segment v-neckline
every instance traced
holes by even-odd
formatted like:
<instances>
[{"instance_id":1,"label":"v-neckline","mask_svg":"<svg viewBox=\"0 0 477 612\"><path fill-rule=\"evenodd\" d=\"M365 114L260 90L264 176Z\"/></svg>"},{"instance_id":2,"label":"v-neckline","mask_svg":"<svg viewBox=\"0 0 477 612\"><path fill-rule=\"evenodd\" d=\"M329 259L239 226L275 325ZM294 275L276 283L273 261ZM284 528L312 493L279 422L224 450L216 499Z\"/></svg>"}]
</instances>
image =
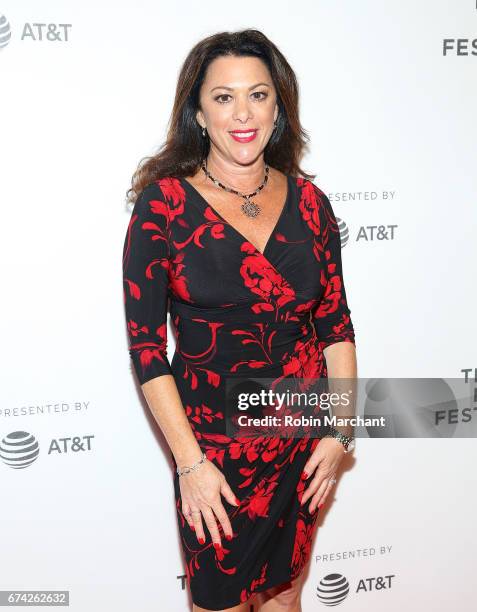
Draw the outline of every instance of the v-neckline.
<instances>
[{"instance_id":1,"label":"v-neckline","mask_svg":"<svg viewBox=\"0 0 477 612\"><path fill-rule=\"evenodd\" d=\"M229 227L240 240L248 243L263 257L267 258L267 252L271 245L273 236L277 231L287 211L291 195L290 176L285 173L287 184L287 191L285 200L279 215L275 224L265 244L263 252L245 236L231 223L224 218L187 179L181 176L181 180L188 185L191 190L195 193L203 204L210 208L217 217L225 224Z\"/></svg>"}]
</instances>

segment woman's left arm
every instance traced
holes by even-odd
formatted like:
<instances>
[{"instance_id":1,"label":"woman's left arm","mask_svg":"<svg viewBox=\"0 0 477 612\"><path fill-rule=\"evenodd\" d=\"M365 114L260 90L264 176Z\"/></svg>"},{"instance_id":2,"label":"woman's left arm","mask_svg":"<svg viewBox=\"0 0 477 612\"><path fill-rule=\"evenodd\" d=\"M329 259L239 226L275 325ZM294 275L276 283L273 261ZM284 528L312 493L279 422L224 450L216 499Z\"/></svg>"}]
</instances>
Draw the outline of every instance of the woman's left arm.
<instances>
[{"instance_id":1,"label":"woman's left arm","mask_svg":"<svg viewBox=\"0 0 477 612\"><path fill-rule=\"evenodd\" d=\"M317 200L319 221L322 239L319 249L326 263L325 271L322 276L324 287L323 296L314 313L314 322L321 348L325 357L330 393L339 392L350 387L356 396L357 367L355 333L347 300L343 276L341 253L341 242L339 228L329 199L318 187L314 186ZM307 479L315 472L301 498L302 505L312 497L308 511L313 512L322 505L332 487L330 481L334 476L345 453L344 445L334 437L323 437L305 465L303 477ZM348 407L334 411L338 417L354 416L355 396ZM351 435L354 430L350 425L335 427L345 435ZM349 379L345 383L338 379Z\"/></svg>"},{"instance_id":2,"label":"woman's left arm","mask_svg":"<svg viewBox=\"0 0 477 612\"><path fill-rule=\"evenodd\" d=\"M328 375L329 378L356 378L357 374L357 367L356 350L354 342L340 342L328 346L323 351L327 365Z\"/></svg>"}]
</instances>

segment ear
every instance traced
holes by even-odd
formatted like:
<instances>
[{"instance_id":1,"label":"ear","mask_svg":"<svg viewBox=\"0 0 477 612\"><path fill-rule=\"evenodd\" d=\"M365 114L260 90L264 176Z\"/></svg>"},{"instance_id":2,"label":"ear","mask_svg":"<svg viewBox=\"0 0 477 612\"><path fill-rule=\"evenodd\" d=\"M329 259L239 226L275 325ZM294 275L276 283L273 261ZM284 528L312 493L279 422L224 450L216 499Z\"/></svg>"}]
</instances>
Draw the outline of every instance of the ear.
<instances>
[{"instance_id":1,"label":"ear","mask_svg":"<svg viewBox=\"0 0 477 612\"><path fill-rule=\"evenodd\" d=\"M199 109L196 113L196 119L199 124L201 128L205 127L205 123L203 115L201 111Z\"/></svg>"}]
</instances>

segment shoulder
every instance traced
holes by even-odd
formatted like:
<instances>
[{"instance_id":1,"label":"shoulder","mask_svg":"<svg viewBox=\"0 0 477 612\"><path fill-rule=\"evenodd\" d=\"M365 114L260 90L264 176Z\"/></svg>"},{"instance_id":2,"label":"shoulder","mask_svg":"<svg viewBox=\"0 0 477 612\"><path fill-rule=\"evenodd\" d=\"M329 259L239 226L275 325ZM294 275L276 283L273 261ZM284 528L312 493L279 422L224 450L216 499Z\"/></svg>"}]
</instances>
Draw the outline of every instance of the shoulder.
<instances>
[{"instance_id":1,"label":"shoulder","mask_svg":"<svg viewBox=\"0 0 477 612\"><path fill-rule=\"evenodd\" d=\"M316 181L302 178L298 178L302 187L301 199L305 206L313 210L312 214L316 216L322 228L330 227L332 231L337 231L337 220L331 201L327 194Z\"/></svg>"},{"instance_id":2,"label":"shoulder","mask_svg":"<svg viewBox=\"0 0 477 612\"><path fill-rule=\"evenodd\" d=\"M167 198L171 191L182 187L182 178L175 176L159 176L142 187L142 188L138 196L144 194L145 196L161 194Z\"/></svg>"},{"instance_id":3,"label":"shoulder","mask_svg":"<svg viewBox=\"0 0 477 612\"><path fill-rule=\"evenodd\" d=\"M179 203L184 201L185 197L185 193L181 178L174 176L168 176L158 178L144 186L138 194L136 203L149 204L157 202L162 202L169 206L176 207Z\"/></svg>"},{"instance_id":4,"label":"shoulder","mask_svg":"<svg viewBox=\"0 0 477 612\"><path fill-rule=\"evenodd\" d=\"M162 191L159 184L155 181L149 183L145 185L137 191L137 195L135 201L135 207L146 207L152 200L163 197Z\"/></svg>"},{"instance_id":5,"label":"shoulder","mask_svg":"<svg viewBox=\"0 0 477 612\"><path fill-rule=\"evenodd\" d=\"M143 202L141 206L146 206L154 216L161 215L163 218L162 222L166 222L168 226L184 213L186 205L186 193L182 178L175 176L168 176L166 177L159 177L145 186L139 196Z\"/></svg>"},{"instance_id":6,"label":"shoulder","mask_svg":"<svg viewBox=\"0 0 477 612\"><path fill-rule=\"evenodd\" d=\"M305 189L312 190L319 195L325 195L325 193L318 183L316 179L311 180L300 176L296 178L297 183Z\"/></svg>"},{"instance_id":7,"label":"shoulder","mask_svg":"<svg viewBox=\"0 0 477 612\"><path fill-rule=\"evenodd\" d=\"M331 205L328 197L323 189L317 184L316 180L312 180L301 177L296 177L295 179L300 190L303 196L313 204L319 207L327 207Z\"/></svg>"},{"instance_id":8,"label":"shoulder","mask_svg":"<svg viewBox=\"0 0 477 612\"><path fill-rule=\"evenodd\" d=\"M132 216L137 215L143 222L147 222L157 224L161 226L168 225L169 221L169 207L167 201L167 189L164 189L164 179L160 179L147 183L138 193L133 207Z\"/></svg>"}]
</instances>

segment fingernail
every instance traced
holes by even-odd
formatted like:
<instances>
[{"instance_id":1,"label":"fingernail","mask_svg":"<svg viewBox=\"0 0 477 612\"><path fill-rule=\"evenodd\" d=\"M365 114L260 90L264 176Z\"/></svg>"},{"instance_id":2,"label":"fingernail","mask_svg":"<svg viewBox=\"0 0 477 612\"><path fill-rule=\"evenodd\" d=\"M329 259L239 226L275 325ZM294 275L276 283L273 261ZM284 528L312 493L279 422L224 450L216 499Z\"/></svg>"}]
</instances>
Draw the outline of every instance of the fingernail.
<instances>
[{"instance_id":1,"label":"fingernail","mask_svg":"<svg viewBox=\"0 0 477 612\"><path fill-rule=\"evenodd\" d=\"M231 540L232 539L232 535L228 534L226 534L226 538L227 540Z\"/></svg>"},{"instance_id":2,"label":"fingernail","mask_svg":"<svg viewBox=\"0 0 477 612\"><path fill-rule=\"evenodd\" d=\"M319 503L318 508L321 509L324 505L324 503L320 504Z\"/></svg>"},{"instance_id":3,"label":"fingernail","mask_svg":"<svg viewBox=\"0 0 477 612\"><path fill-rule=\"evenodd\" d=\"M191 525L191 528L194 532L195 530L195 526L193 525Z\"/></svg>"},{"instance_id":4,"label":"fingernail","mask_svg":"<svg viewBox=\"0 0 477 612\"><path fill-rule=\"evenodd\" d=\"M304 480L308 478L308 473L305 471L303 471L301 475L301 479Z\"/></svg>"},{"instance_id":5,"label":"fingernail","mask_svg":"<svg viewBox=\"0 0 477 612\"><path fill-rule=\"evenodd\" d=\"M217 549L217 550L222 548L220 543L213 542L215 543L213 543L215 549Z\"/></svg>"},{"instance_id":6,"label":"fingernail","mask_svg":"<svg viewBox=\"0 0 477 612\"><path fill-rule=\"evenodd\" d=\"M314 509L310 509L310 514L314 514L314 513L316 509L315 507Z\"/></svg>"},{"instance_id":7,"label":"fingernail","mask_svg":"<svg viewBox=\"0 0 477 612\"><path fill-rule=\"evenodd\" d=\"M241 502L236 496L235 499L235 503L240 506Z\"/></svg>"},{"instance_id":8,"label":"fingernail","mask_svg":"<svg viewBox=\"0 0 477 612\"><path fill-rule=\"evenodd\" d=\"M198 539L200 544L204 544L205 543L205 539L201 537Z\"/></svg>"}]
</instances>

